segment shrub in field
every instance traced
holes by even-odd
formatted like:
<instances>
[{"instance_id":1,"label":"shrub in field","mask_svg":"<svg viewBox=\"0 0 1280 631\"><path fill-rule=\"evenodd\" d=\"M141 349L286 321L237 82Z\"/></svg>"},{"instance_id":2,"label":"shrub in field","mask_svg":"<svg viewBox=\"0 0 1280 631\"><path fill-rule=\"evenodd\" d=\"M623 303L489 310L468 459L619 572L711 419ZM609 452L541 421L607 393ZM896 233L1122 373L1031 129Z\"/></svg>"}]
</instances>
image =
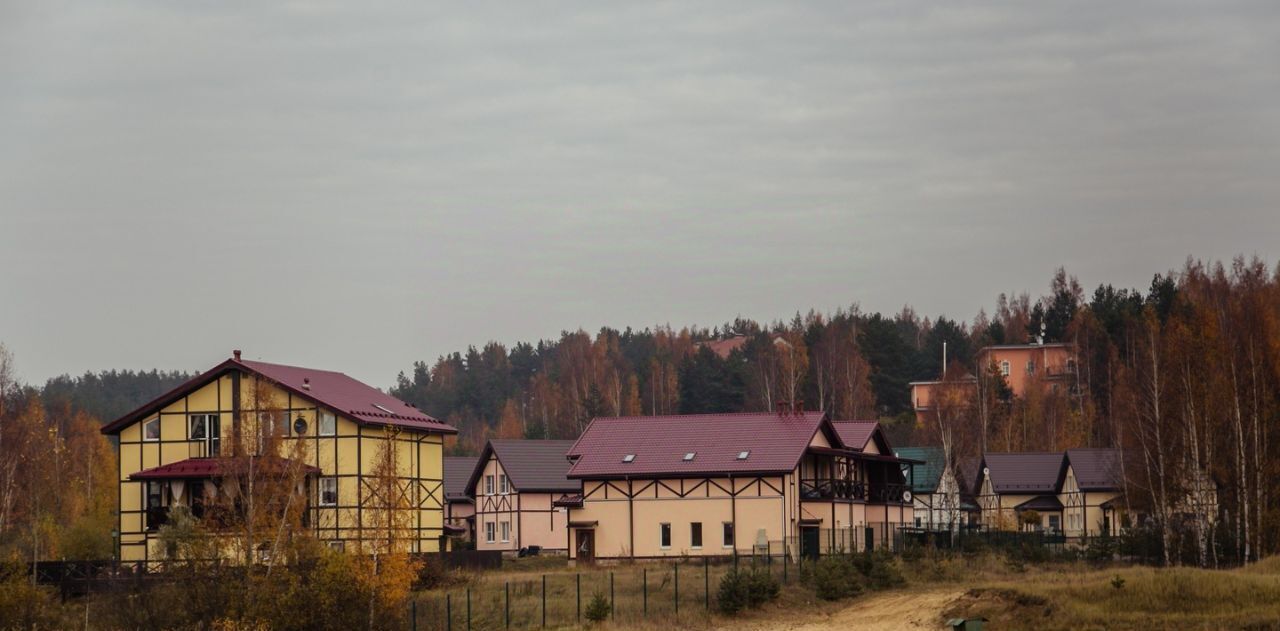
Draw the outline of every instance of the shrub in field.
<instances>
[{"instance_id":1,"label":"shrub in field","mask_svg":"<svg viewBox=\"0 0 1280 631\"><path fill-rule=\"evenodd\" d=\"M1084 553L1085 558L1092 563L1104 563L1113 560L1117 547L1117 543L1116 539L1108 535L1099 537L1091 538Z\"/></svg>"},{"instance_id":2,"label":"shrub in field","mask_svg":"<svg viewBox=\"0 0 1280 631\"><path fill-rule=\"evenodd\" d=\"M589 602L585 611L585 616L589 621L596 622L601 622L607 619L611 612L611 607L608 598L601 592L596 592Z\"/></svg>"},{"instance_id":3,"label":"shrub in field","mask_svg":"<svg viewBox=\"0 0 1280 631\"><path fill-rule=\"evenodd\" d=\"M722 613L733 615L744 609L748 606L748 600L745 574L736 569L732 569L721 578L717 593L717 606Z\"/></svg>"},{"instance_id":4,"label":"shrub in field","mask_svg":"<svg viewBox=\"0 0 1280 631\"><path fill-rule=\"evenodd\" d=\"M767 571L752 571L732 569L722 577L717 594L717 606L722 613L733 615L744 609L757 607L777 597L780 592L780 584Z\"/></svg>"},{"instance_id":5,"label":"shrub in field","mask_svg":"<svg viewBox=\"0 0 1280 631\"><path fill-rule=\"evenodd\" d=\"M899 586L905 584L905 580L892 553L882 549L871 553L852 557L854 564L865 579L869 589L880 590Z\"/></svg>"},{"instance_id":6,"label":"shrub in field","mask_svg":"<svg viewBox=\"0 0 1280 631\"><path fill-rule=\"evenodd\" d=\"M781 589L779 582L768 571L753 571L747 575L748 606L754 608L778 597Z\"/></svg>"},{"instance_id":7,"label":"shrub in field","mask_svg":"<svg viewBox=\"0 0 1280 631\"><path fill-rule=\"evenodd\" d=\"M857 595L862 591L862 574L855 565L853 557L843 556L827 556L818 561L814 567L811 579L816 595L823 600L836 600Z\"/></svg>"}]
</instances>

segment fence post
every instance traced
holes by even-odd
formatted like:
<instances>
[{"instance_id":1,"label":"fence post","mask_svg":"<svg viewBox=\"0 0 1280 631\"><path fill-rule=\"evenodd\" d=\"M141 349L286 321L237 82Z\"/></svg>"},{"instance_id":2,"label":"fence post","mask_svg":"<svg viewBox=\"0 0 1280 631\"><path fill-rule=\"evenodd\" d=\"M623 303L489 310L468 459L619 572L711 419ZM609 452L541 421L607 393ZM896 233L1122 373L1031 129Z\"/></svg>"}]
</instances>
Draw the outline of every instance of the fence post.
<instances>
[{"instance_id":1,"label":"fence post","mask_svg":"<svg viewBox=\"0 0 1280 631\"><path fill-rule=\"evenodd\" d=\"M451 604L451 595L446 593L446 631L451 631L452 627Z\"/></svg>"},{"instance_id":2,"label":"fence post","mask_svg":"<svg viewBox=\"0 0 1280 631\"><path fill-rule=\"evenodd\" d=\"M575 573L576 593L577 620L578 624L581 624L581 577L580 573Z\"/></svg>"},{"instance_id":3,"label":"fence post","mask_svg":"<svg viewBox=\"0 0 1280 631\"><path fill-rule=\"evenodd\" d=\"M506 580L505 585L504 621L506 628L510 628L510 582Z\"/></svg>"},{"instance_id":4,"label":"fence post","mask_svg":"<svg viewBox=\"0 0 1280 631\"><path fill-rule=\"evenodd\" d=\"M642 617L647 617L647 568L642 568L642 601L643 605L642 610Z\"/></svg>"},{"instance_id":5,"label":"fence post","mask_svg":"<svg viewBox=\"0 0 1280 631\"><path fill-rule=\"evenodd\" d=\"M783 577L783 583L786 584L788 579L788 568L789 558L788 549L785 538L782 540L782 549L783 553L782 557Z\"/></svg>"},{"instance_id":6,"label":"fence post","mask_svg":"<svg viewBox=\"0 0 1280 631\"><path fill-rule=\"evenodd\" d=\"M673 562L673 578L674 610L676 618L678 619L679 609L679 591L678 568L678 563Z\"/></svg>"},{"instance_id":7,"label":"fence post","mask_svg":"<svg viewBox=\"0 0 1280 631\"><path fill-rule=\"evenodd\" d=\"M417 631L417 604L416 598L411 600L411 631Z\"/></svg>"},{"instance_id":8,"label":"fence post","mask_svg":"<svg viewBox=\"0 0 1280 631\"><path fill-rule=\"evenodd\" d=\"M610 588L610 619L613 620L615 616L616 606L615 601L614 578L614 572L610 570L609 576L610 580L609 584Z\"/></svg>"},{"instance_id":9,"label":"fence post","mask_svg":"<svg viewBox=\"0 0 1280 631\"><path fill-rule=\"evenodd\" d=\"M546 627L546 616L547 612L546 607L546 576L544 573L541 578L542 586L541 594L542 602L542 626Z\"/></svg>"},{"instance_id":10,"label":"fence post","mask_svg":"<svg viewBox=\"0 0 1280 631\"><path fill-rule=\"evenodd\" d=\"M471 590L469 586L466 590L466 609L467 631L471 631L472 625L471 602Z\"/></svg>"},{"instance_id":11,"label":"fence post","mask_svg":"<svg viewBox=\"0 0 1280 631\"><path fill-rule=\"evenodd\" d=\"M703 555L704 565L704 602L705 607L709 612L709 557Z\"/></svg>"}]
</instances>

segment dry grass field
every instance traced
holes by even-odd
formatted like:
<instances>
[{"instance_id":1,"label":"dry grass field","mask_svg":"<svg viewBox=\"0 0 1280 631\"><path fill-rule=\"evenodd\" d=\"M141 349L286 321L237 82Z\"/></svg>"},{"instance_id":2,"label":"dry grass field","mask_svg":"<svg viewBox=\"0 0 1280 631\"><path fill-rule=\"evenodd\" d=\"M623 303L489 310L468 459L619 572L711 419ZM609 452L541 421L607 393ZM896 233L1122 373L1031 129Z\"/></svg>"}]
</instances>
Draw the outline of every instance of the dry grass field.
<instances>
[{"instance_id":1,"label":"dry grass field","mask_svg":"<svg viewBox=\"0 0 1280 631\"><path fill-rule=\"evenodd\" d=\"M418 629L447 629L442 612L444 594L450 594L453 630L466 629L465 594L469 587L472 594L471 629L506 629L506 589L509 584L511 628L541 627L541 577L547 576L547 628L591 626L585 619L578 623L576 596L580 580L584 609L593 593L609 594L609 573L613 573L615 606L613 620L598 625L612 628L669 629L675 626L739 631L847 629L940 629L950 617L987 617L989 629L1280 629L1280 558L1236 570L1165 569L1121 566L1099 567L1081 563L1010 564L997 555L926 557L901 564L910 584L890 591L865 593L851 600L827 602L816 599L811 589L797 581L797 567L789 566L781 597L760 609L729 618L714 612L717 582L728 567L719 565L686 564L679 567L679 608L676 612L675 571L670 564L624 564L611 567L572 568L556 558L509 563L502 571L470 575L449 588L420 593ZM647 578L649 587L646 613L641 581ZM781 580L781 566L775 563L769 570ZM705 588L710 585L711 611L707 611Z\"/></svg>"}]
</instances>

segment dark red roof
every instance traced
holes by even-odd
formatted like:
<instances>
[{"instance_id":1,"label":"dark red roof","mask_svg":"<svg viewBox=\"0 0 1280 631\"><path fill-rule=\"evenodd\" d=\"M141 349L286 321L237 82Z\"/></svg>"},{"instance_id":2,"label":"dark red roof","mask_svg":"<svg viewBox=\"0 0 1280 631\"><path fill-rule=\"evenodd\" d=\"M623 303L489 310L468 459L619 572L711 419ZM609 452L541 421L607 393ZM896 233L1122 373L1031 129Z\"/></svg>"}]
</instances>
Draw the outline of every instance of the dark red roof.
<instances>
[{"instance_id":1,"label":"dark red roof","mask_svg":"<svg viewBox=\"0 0 1280 631\"><path fill-rule=\"evenodd\" d=\"M103 427L101 431L107 434L115 433L194 390L211 382L229 371L240 370L266 378L294 394L316 402L358 422L375 425L383 425L443 433L456 433L456 429L377 389L342 373L231 358Z\"/></svg>"},{"instance_id":2,"label":"dark red roof","mask_svg":"<svg viewBox=\"0 0 1280 631\"><path fill-rule=\"evenodd\" d=\"M1066 455L1079 487L1083 491L1116 490L1123 488L1123 475L1121 453L1119 449L1109 448L1078 448L1067 450Z\"/></svg>"},{"instance_id":3,"label":"dark red roof","mask_svg":"<svg viewBox=\"0 0 1280 631\"><path fill-rule=\"evenodd\" d=\"M473 496L482 470L492 455L496 455L515 492L581 492L581 481L568 479L566 475L570 464L565 454L575 441L568 440L541 440L491 439L487 443L474 468L466 487L466 493Z\"/></svg>"},{"instance_id":4,"label":"dark red roof","mask_svg":"<svg viewBox=\"0 0 1280 631\"><path fill-rule=\"evenodd\" d=\"M983 460L984 466L990 470L990 478L994 492L998 494L1033 494L1058 491L1065 471L1065 462L1063 454L1059 452L1023 452L1019 453L987 453Z\"/></svg>"},{"instance_id":5,"label":"dark red roof","mask_svg":"<svg viewBox=\"0 0 1280 631\"><path fill-rule=\"evenodd\" d=\"M877 421L841 421L832 421L833 426L843 442L848 448L860 451L864 451L868 442L874 438L877 443L877 448L881 454L893 455Z\"/></svg>"},{"instance_id":6,"label":"dark red roof","mask_svg":"<svg viewBox=\"0 0 1280 631\"><path fill-rule=\"evenodd\" d=\"M130 479L137 480L160 479L190 479L213 478L222 476L232 459L226 458L190 458L184 460L139 471L130 475ZM293 465L299 466L307 474L317 474L322 471L314 466L284 458L268 458L253 456L255 466L281 470Z\"/></svg>"},{"instance_id":7,"label":"dark red roof","mask_svg":"<svg viewBox=\"0 0 1280 631\"><path fill-rule=\"evenodd\" d=\"M844 447L824 412L785 413L765 412L638 417L599 417L593 420L567 454L576 460L567 475L571 478L606 478L710 475L748 473L780 473L793 471L818 430L825 431L835 447ZM736 458L742 451L750 451L745 459ZM622 462L629 453L635 456L631 462ZM695 455L692 460L683 460L690 451Z\"/></svg>"}]
</instances>

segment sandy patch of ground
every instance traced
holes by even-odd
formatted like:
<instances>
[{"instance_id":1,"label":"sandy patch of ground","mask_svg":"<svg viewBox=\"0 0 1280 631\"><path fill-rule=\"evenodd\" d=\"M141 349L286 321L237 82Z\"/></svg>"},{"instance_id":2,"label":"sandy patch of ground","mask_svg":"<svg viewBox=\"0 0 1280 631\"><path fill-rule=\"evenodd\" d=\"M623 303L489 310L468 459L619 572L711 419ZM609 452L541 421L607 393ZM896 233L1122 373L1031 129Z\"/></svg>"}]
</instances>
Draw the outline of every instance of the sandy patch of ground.
<instances>
[{"instance_id":1,"label":"sandy patch of ground","mask_svg":"<svg viewBox=\"0 0 1280 631\"><path fill-rule=\"evenodd\" d=\"M907 629L927 629L934 630L942 628L941 617L943 610L966 593L961 589L932 589L920 591L899 591L875 594L859 598L846 607L830 614L815 617L800 615L787 619L755 620L722 628L737 631L816 631L830 629L854 629L870 631L897 631Z\"/></svg>"}]
</instances>

